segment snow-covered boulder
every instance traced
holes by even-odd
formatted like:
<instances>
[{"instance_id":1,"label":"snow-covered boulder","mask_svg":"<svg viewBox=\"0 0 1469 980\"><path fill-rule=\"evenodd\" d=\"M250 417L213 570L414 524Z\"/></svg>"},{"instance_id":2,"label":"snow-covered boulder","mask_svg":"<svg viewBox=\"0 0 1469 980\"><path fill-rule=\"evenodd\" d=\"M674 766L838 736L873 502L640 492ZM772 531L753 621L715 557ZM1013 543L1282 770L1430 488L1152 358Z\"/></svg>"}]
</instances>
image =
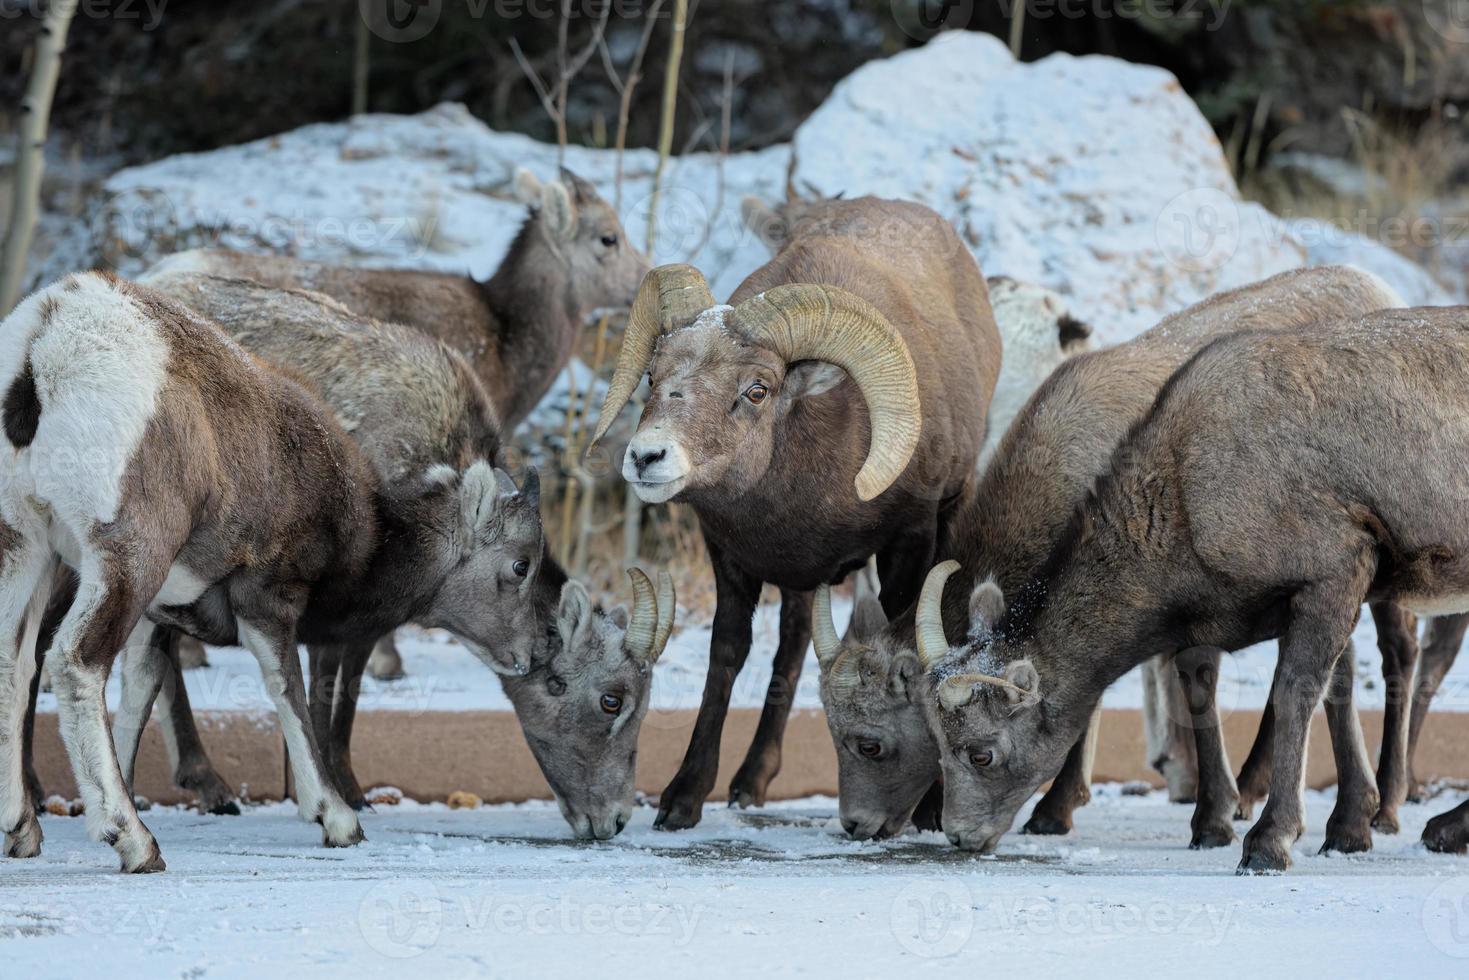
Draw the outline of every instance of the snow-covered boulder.
<instances>
[{"instance_id":1,"label":"snow-covered boulder","mask_svg":"<svg viewBox=\"0 0 1469 980\"><path fill-rule=\"evenodd\" d=\"M174 250L213 246L284 252L318 260L451 271L486 279L498 264L525 214L511 187L516 167L525 166L544 178L556 175L556 148L521 135L493 131L455 103L412 116L366 115L341 123L315 124L269 138L204 153L181 155L121 171L108 180L91 229L101 258L132 275ZM669 162L659 206L659 261L692 261L707 269L717 292L732 290L742 276L765 259L764 247L740 225L739 203L742 195L781 196L790 150L784 145L725 158L694 153ZM633 149L624 160L621 216L634 242L643 242L656 154ZM568 147L564 165L596 184L609 201L614 199L616 159L612 151Z\"/></svg>"},{"instance_id":2,"label":"snow-covered boulder","mask_svg":"<svg viewBox=\"0 0 1469 980\"><path fill-rule=\"evenodd\" d=\"M1426 269L1383 244L1319 219L1297 218L1286 221L1291 234L1306 249L1309 265L1348 264L1375 273L1395 289L1410 306L1451 305L1463 301L1462 295L1454 295L1436 280Z\"/></svg>"},{"instance_id":3,"label":"snow-covered boulder","mask_svg":"<svg viewBox=\"0 0 1469 980\"><path fill-rule=\"evenodd\" d=\"M988 275L1004 275L1056 289L1094 326L1102 343L1125 339L1173 312L1218 291L1302 265L1305 252L1267 210L1241 200L1213 130L1170 73L1106 57L1054 55L1033 63L1018 63L992 35L952 31L917 49L866 65L844 80L796 134L794 184L802 193L901 196L924 202L954 222Z\"/></svg>"}]
</instances>

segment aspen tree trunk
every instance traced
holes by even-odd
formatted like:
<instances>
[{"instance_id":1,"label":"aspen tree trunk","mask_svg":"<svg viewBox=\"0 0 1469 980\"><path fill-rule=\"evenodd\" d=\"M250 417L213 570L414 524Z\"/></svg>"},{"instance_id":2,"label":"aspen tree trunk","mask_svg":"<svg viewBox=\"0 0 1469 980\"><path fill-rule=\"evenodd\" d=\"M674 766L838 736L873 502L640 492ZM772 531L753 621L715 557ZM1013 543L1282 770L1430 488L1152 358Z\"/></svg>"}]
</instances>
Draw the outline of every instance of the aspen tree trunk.
<instances>
[{"instance_id":1,"label":"aspen tree trunk","mask_svg":"<svg viewBox=\"0 0 1469 980\"><path fill-rule=\"evenodd\" d=\"M8 314L18 301L24 284L27 260L37 219L50 111L70 23L76 11L78 0L52 0L45 15L37 41L31 79L22 102L16 152L11 220L0 255L0 315Z\"/></svg>"}]
</instances>

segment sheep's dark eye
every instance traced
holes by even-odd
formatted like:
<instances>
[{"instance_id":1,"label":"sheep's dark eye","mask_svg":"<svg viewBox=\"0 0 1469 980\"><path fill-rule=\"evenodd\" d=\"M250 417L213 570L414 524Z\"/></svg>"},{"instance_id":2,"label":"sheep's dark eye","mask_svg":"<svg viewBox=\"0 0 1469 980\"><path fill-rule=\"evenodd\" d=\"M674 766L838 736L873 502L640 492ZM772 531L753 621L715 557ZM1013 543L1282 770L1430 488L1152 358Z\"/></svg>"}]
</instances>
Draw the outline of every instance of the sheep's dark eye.
<instances>
[{"instance_id":1,"label":"sheep's dark eye","mask_svg":"<svg viewBox=\"0 0 1469 980\"><path fill-rule=\"evenodd\" d=\"M623 704L622 698L611 694L603 694L600 700L600 704L603 711L608 714L613 715L619 713Z\"/></svg>"},{"instance_id":2,"label":"sheep's dark eye","mask_svg":"<svg viewBox=\"0 0 1469 980\"><path fill-rule=\"evenodd\" d=\"M547 689L550 694L558 697L564 694L567 688L565 681L558 676L553 676L547 680Z\"/></svg>"},{"instance_id":3,"label":"sheep's dark eye","mask_svg":"<svg viewBox=\"0 0 1469 980\"><path fill-rule=\"evenodd\" d=\"M750 386L745 393L745 397L752 403L758 404L766 398L769 392L767 387L763 384L758 382Z\"/></svg>"},{"instance_id":4,"label":"sheep's dark eye","mask_svg":"<svg viewBox=\"0 0 1469 980\"><path fill-rule=\"evenodd\" d=\"M971 765L977 768L982 768L990 766L994 760L993 752L986 750L971 753L969 758Z\"/></svg>"},{"instance_id":5,"label":"sheep's dark eye","mask_svg":"<svg viewBox=\"0 0 1469 980\"><path fill-rule=\"evenodd\" d=\"M605 235L601 237L601 243L608 248L614 248L618 243L618 236L614 234L610 235Z\"/></svg>"},{"instance_id":6,"label":"sheep's dark eye","mask_svg":"<svg viewBox=\"0 0 1469 980\"><path fill-rule=\"evenodd\" d=\"M516 576L523 578L528 574L530 564L527 559L522 558L515 561L512 566L512 570Z\"/></svg>"},{"instance_id":7,"label":"sheep's dark eye","mask_svg":"<svg viewBox=\"0 0 1469 980\"><path fill-rule=\"evenodd\" d=\"M873 740L862 740L857 743L857 749L860 755L869 759L876 759L880 757L882 753L882 748L881 743Z\"/></svg>"}]
</instances>

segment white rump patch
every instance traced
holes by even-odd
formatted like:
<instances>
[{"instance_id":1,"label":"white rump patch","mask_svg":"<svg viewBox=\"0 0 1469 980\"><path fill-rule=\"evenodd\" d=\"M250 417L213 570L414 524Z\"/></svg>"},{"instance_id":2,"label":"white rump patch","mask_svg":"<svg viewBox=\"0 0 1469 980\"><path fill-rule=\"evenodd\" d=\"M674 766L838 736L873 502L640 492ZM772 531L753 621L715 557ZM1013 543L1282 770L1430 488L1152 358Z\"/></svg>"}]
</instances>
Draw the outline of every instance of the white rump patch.
<instances>
[{"instance_id":1,"label":"white rump patch","mask_svg":"<svg viewBox=\"0 0 1469 980\"><path fill-rule=\"evenodd\" d=\"M202 274L206 275L215 274L217 265L216 257L205 249L193 249L166 256L135 279L138 283L147 284L159 278L170 275Z\"/></svg>"},{"instance_id":2,"label":"white rump patch","mask_svg":"<svg viewBox=\"0 0 1469 980\"><path fill-rule=\"evenodd\" d=\"M121 478L137 452L167 376L169 346L160 329L135 303L98 274L79 274L57 283L31 297L0 325L0 390L7 390L26 365L27 350L42 411L35 438L0 474L0 498L7 514L34 511L37 502L46 505L81 538L94 522L108 523L116 517L121 497ZM40 314L49 299L55 310L43 325Z\"/></svg>"}]
</instances>

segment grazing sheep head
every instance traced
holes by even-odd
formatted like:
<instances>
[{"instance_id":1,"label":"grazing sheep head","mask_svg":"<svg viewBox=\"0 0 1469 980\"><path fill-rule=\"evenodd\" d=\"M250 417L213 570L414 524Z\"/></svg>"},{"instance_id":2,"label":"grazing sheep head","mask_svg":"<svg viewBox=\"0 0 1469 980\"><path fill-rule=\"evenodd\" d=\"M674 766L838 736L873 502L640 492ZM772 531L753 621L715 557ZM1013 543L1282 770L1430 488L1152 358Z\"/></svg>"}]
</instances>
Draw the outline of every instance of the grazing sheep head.
<instances>
[{"instance_id":1,"label":"grazing sheep head","mask_svg":"<svg viewBox=\"0 0 1469 980\"><path fill-rule=\"evenodd\" d=\"M559 180L542 183L526 169L518 170L514 181L520 199L533 209L544 231L545 242L566 273L568 311L579 320L600 307L628 307L649 267L647 259L629 242L617 214L591 183L562 167Z\"/></svg>"},{"instance_id":2,"label":"grazing sheep head","mask_svg":"<svg viewBox=\"0 0 1469 980\"><path fill-rule=\"evenodd\" d=\"M821 671L821 695L838 760L841 825L857 840L886 838L902 831L930 786L940 778L938 747L928 727L924 706L929 697L927 676L915 653L898 643L874 594L858 596L847 635L839 641L831 618L830 589L824 585L817 589L813 614L813 640Z\"/></svg>"},{"instance_id":3,"label":"grazing sheep head","mask_svg":"<svg viewBox=\"0 0 1469 980\"><path fill-rule=\"evenodd\" d=\"M532 468L521 491L507 473L479 460L460 473L444 465L430 470L419 488L416 506L427 509L416 518L417 526L431 530L423 548L432 549L439 579L426 608L413 617L420 625L445 629L463 641L480 660L499 674L524 674L529 668L542 630L531 594L544 551L539 505L539 477Z\"/></svg>"},{"instance_id":4,"label":"grazing sheep head","mask_svg":"<svg viewBox=\"0 0 1469 980\"><path fill-rule=\"evenodd\" d=\"M548 637L551 654L523 677L506 677L503 683L520 719L528 743L568 823L578 838L607 840L621 831L631 815L639 730L649 705L654 664L668 642L674 623L676 597L671 576L660 571L657 593L645 573L635 569L629 571L635 595L631 614L621 605L608 611L593 605L583 585L571 580L563 586Z\"/></svg>"},{"instance_id":5,"label":"grazing sheep head","mask_svg":"<svg viewBox=\"0 0 1469 980\"><path fill-rule=\"evenodd\" d=\"M1075 738L1057 732L1041 699L1039 676L1020 643L1010 643L996 628L1004 612L1004 598L992 580L979 583L970 600L971 632L965 644L951 649L945 636L940 611L944 585L959 564L950 560L935 567L926 578L915 616L915 634L920 659L928 670L932 695L925 701L929 724L938 744L944 784L943 828L951 842L964 849L991 853L1023 804L1060 769Z\"/></svg>"},{"instance_id":6,"label":"grazing sheep head","mask_svg":"<svg viewBox=\"0 0 1469 980\"><path fill-rule=\"evenodd\" d=\"M602 438L647 371L652 392L624 457L623 474L644 502L666 502L685 490L719 486L738 493L756 484L766 472L774 452L776 428L801 400L828 392L850 377L866 401L872 429L869 452L854 484L862 501L876 497L901 475L916 447L921 421L915 368L903 339L872 305L844 290L822 285L780 285L734 306L716 306L703 275L687 265L672 265L653 270L644 281L632 308L617 367L604 402L593 442Z\"/></svg>"}]
</instances>

